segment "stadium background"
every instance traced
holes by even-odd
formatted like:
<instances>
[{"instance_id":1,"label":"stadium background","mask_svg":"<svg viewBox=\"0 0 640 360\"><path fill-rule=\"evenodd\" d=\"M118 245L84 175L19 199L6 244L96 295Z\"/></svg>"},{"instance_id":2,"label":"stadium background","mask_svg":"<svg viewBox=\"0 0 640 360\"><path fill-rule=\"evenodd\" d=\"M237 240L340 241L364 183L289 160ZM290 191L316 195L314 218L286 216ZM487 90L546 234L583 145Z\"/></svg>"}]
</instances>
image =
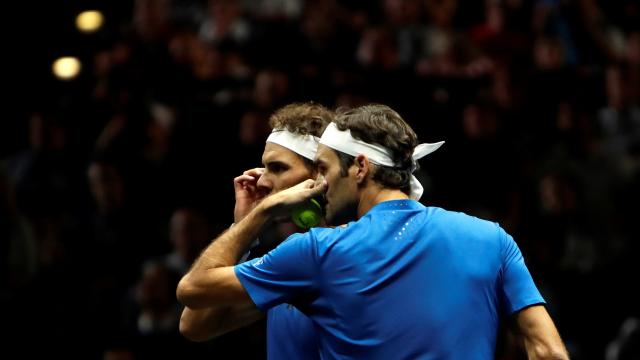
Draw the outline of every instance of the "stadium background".
<instances>
[{"instance_id":1,"label":"stadium background","mask_svg":"<svg viewBox=\"0 0 640 360\"><path fill-rule=\"evenodd\" d=\"M271 111L292 101L316 101L332 108L378 102L394 107L414 128L423 142L447 140L442 150L423 160L418 175L427 189L421 202L497 221L517 240L573 359L617 359L638 350L638 202L640 198L640 5L637 1L555 0L348 0L210 0L72 1L6 3L3 13L3 118L0 122L0 273L5 355L16 347L24 357L41 354L89 358L263 358L263 335L260 327L243 330L204 344L189 343L177 334L178 305L175 301L175 282L198 250L233 221L233 177L259 163ZM50 66L60 56L75 56L83 64L77 77L65 81L54 77ZM101 10L104 25L92 34L77 31L74 19L83 10ZM499 359L521 358L509 335L503 334L497 350Z\"/></svg>"}]
</instances>

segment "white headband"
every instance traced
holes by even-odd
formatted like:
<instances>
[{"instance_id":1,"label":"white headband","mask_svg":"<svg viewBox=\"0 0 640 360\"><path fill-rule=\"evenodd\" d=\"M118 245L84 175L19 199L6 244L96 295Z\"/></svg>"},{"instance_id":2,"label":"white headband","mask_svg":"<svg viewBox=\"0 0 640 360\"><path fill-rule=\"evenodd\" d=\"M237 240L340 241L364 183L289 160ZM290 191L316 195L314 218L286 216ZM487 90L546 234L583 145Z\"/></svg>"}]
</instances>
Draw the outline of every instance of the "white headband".
<instances>
[{"instance_id":1,"label":"white headband","mask_svg":"<svg viewBox=\"0 0 640 360\"><path fill-rule=\"evenodd\" d=\"M333 149L355 157L360 154L366 155L372 163L383 166L392 167L396 166L389 150L379 145L371 144L365 142L354 138L349 129L342 131L338 129L335 123L331 122L327 127L320 139L320 143ZM412 157L414 162L438 149L445 141L434 143L424 143L417 146L414 150ZM423 192L423 188L415 176L412 175L410 183L410 197L415 200L419 200ZM411 171L415 170L415 164Z\"/></svg>"},{"instance_id":2,"label":"white headband","mask_svg":"<svg viewBox=\"0 0 640 360\"><path fill-rule=\"evenodd\" d=\"M313 161L315 159L319 138L312 135L303 135L294 133L284 129L274 129L269 136L266 141L280 145L304 157Z\"/></svg>"}]
</instances>

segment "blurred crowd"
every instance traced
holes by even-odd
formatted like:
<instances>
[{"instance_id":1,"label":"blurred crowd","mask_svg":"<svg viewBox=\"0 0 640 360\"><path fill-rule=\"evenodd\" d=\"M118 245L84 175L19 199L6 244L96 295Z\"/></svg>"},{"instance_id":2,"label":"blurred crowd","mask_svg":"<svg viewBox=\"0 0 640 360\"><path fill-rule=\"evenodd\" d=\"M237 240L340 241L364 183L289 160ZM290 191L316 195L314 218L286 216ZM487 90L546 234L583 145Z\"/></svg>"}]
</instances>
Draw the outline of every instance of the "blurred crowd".
<instances>
[{"instance_id":1,"label":"blurred crowd","mask_svg":"<svg viewBox=\"0 0 640 360\"><path fill-rule=\"evenodd\" d=\"M272 111L294 101L314 101L333 108L376 102L392 106L412 125L422 142L447 141L441 151L423 160L417 175L425 186L424 204L460 211L499 222L516 240L574 359L623 359L638 352L640 321L638 286L640 262L638 221L640 196L640 5L637 1L555 0L311 0L137 0L106 6L107 25L77 50L85 66L79 78L56 86L26 107L6 128L0 155L0 199L1 293L9 339L33 341L22 353L72 354L92 358L264 358L264 335L259 328L239 331L205 343L190 343L178 334L180 307L175 298L176 283L205 245L233 222L233 178L243 171L259 165ZM518 357L500 343L498 357L505 359Z\"/></svg>"}]
</instances>

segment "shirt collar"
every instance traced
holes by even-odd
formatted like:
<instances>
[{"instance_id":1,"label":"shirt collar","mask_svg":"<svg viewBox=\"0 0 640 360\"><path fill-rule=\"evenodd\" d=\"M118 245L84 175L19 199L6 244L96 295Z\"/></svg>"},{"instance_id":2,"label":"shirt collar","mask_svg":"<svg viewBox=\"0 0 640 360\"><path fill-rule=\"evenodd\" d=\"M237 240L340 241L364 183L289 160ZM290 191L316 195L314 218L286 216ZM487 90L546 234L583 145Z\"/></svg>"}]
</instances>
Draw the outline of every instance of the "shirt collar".
<instances>
[{"instance_id":1,"label":"shirt collar","mask_svg":"<svg viewBox=\"0 0 640 360\"><path fill-rule=\"evenodd\" d=\"M397 200L391 200L382 202L377 204L370 209L368 213L375 212L383 211L404 210L419 210L425 207L418 201L407 199L399 199Z\"/></svg>"}]
</instances>

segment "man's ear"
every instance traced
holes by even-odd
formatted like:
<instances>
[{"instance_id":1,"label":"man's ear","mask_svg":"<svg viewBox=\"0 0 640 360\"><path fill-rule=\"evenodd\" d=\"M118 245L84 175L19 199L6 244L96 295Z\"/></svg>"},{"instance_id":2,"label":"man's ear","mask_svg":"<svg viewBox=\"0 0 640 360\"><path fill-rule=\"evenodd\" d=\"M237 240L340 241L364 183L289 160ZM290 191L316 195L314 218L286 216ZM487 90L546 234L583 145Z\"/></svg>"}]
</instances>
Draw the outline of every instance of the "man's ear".
<instances>
[{"instance_id":1,"label":"man's ear","mask_svg":"<svg viewBox=\"0 0 640 360\"><path fill-rule=\"evenodd\" d=\"M356 156L354 160L354 164L356 167L356 171L355 175L358 183L359 184L363 183L367 178L371 171L371 163L366 155L361 154Z\"/></svg>"}]
</instances>

